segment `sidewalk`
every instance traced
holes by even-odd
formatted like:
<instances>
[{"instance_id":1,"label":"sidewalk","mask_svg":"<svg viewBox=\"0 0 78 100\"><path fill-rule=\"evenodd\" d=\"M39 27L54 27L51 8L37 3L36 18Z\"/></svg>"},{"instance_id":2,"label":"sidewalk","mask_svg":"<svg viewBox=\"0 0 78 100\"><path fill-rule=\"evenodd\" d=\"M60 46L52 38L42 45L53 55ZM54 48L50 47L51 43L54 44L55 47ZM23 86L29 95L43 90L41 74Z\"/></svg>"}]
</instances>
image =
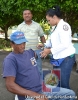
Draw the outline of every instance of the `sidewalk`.
<instances>
[{"instance_id":1,"label":"sidewalk","mask_svg":"<svg viewBox=\"0 0 78 100\"><path fill-rule=\"evenodd\" d=\"M2 64L3 60L5 57L9 52L1 51L0 52L0 100L14 100L14 94L11 93L7 91L7 89L5 87L5 82L3 81L5 81L2 77ZM72 88L75 92L78 98L78 73L76 73L75 66L74 66L72 71L70 80L70 84L71 90ZM51 66L49 62L48 64L49 60L48 59L44 59L42 65L43 65L43 69L49 69L47 68L52 69L52 66ZM78 100L78 99L77 98L77 100Z\"/></svg>"}]
</instances>

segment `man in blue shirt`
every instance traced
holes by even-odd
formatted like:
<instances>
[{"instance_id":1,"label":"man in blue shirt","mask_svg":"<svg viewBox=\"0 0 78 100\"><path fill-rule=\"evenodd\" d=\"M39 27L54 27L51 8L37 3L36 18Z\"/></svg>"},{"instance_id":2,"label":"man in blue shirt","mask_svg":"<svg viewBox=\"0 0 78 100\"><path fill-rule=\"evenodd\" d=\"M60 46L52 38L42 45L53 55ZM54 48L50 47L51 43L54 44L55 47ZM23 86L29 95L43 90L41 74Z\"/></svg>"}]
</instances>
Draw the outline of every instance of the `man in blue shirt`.
<instances>
[{"instance_id":1,"label":"man in blue shirt","mask_svg":"<svg viewBox=\"0 0 78 100\"><path fill-rule=\"evenodd\" d=\"M30 98L28 97L32 97L32 99L31 100L49 100L48 97L49 96L51 96L50 100L57 100L55 99L59 98L59 100L67 100L67 98L63 98L68 96L73 97L71 96L75 97L75 95L74 91L68 89L60 88L60 91L58 92L52 92L54 93L47 92L43 93L42 90L42 80L41 82L40 74L38 70L37 63L35 57L37 57L35 53L32 49L28 50L24 50L25 48L25 43L28 42L26 38L24 37L24 33L19 31L15 31L17 32L12 33L10 37L11 45L13 49L13 52L12 52L7 56L6 57L4 60L3 65L3 76L5 79L6 86L8 91L9 91L13 93L18 95L18 99L21 100L30 100ZM75 100L75 98L69 98L69 100ZM56 96L58 98L53 98Z\"/></svg>"}]
</instances>

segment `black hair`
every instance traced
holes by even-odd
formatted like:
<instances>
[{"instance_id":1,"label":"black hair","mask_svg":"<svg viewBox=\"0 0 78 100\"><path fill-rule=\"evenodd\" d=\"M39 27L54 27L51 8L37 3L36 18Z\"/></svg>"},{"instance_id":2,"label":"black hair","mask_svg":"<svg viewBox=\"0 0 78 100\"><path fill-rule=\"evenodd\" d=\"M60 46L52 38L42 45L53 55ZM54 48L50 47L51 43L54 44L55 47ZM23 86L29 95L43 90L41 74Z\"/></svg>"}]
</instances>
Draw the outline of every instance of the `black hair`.
<instances>
[{"instance_id":1,"label":"black hair","mask_svg":"<svg viewBox=\"0 0 78 100\"><path fill-rule=\"evenodd\" d=\"M53 17L55 15L59 18L61 18L61 14L60 7L58 6L53 6L53 7L47 10L46 15Z\"/></svg>"},{"instance_id":2,"label":"black hair","mask_svg":"<svg viewBox=\"0 0 78 100\"><path fill-rule=\"evenodd\" d=\"M13 40L12 42L11 40L9 41L13 44L15 44Z\"/></svg>"},{"instance_id":3,"label":"black hair","mask_svg":"<svg viewBox=\"0 0 78 100\"><path fill-rule=\"evenodd\" d=\"M31 13L32 15L32 11L29 9L24 9L23 12L27 10L29 10Z\"/></svg>"}]
</instances>

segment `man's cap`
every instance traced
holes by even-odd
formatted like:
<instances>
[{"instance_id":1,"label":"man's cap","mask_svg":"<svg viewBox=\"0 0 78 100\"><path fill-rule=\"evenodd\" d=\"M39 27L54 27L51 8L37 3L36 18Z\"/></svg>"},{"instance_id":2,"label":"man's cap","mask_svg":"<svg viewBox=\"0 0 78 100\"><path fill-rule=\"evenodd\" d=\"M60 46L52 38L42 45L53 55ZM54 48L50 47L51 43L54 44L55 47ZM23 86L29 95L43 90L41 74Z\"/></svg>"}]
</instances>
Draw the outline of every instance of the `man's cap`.
<instances>
[{"instance_id":1,"label":"man's cap","mask_svg":"<svg viewBox=\"0 0 78 100\"><path fill-rule=\"evenodd\" d=\"M10 40L14 42L16 44L20 44L26 42L28 42L24 35L24 33L20 31L16 31L12 33L10 37Z\"/></svg>"}]
</instances>

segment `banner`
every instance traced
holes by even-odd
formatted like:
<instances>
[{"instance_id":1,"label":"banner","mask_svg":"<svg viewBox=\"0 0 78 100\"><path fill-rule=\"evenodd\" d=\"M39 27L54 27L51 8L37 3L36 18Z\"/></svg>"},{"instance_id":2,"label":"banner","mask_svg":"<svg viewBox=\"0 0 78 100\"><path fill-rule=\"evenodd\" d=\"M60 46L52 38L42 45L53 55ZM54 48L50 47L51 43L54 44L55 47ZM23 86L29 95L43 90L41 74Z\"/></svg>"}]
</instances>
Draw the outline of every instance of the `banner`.
<instances>
[{"instance_id":1,"label":"banner","mask_svg":"<svg viewBox=\"0 0 78 100\"><path fill-rule=\"evenodd\" d=\"M51 70L43 70L43 76L42 89L43 92L59 92L60 90L60 83L61 79L60 76L61 72L60 69L55 69Z\"/></svg>"}]
</instances>

